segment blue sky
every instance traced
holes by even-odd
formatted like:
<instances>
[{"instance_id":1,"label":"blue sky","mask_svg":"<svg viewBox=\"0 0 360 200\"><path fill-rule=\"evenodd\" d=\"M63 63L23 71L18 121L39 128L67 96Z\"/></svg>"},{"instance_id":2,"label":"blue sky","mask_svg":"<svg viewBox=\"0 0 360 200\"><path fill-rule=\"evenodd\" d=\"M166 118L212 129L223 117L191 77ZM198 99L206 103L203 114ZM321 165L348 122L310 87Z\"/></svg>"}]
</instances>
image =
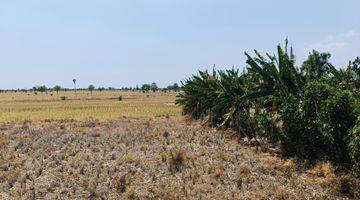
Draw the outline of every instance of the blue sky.
<instances>
[{"instance_id":1,"label":"blue sky","mask_svg":"<svg viewBox=\"0 0 360 200\"><path fill-rule=\"evenodd\" d=\"M332 53L332 63L343 67L350 60L360 55L360 0L351 0L335 1L329 0L306 0L298 1L272 0L245 1L237 0L96 0L12 0L10 1L0 1L0 65L1 71L0 88L29 88L35 85L53 86L57 84L67 87L72 87L72 78L78 79L78 85L85 88L89 85L121 87L156 81L161 86L183 80L199 69L211 68L214 63L220 69L234 66L242 69L245 65L244 51L252 52L253 48L265 52L274 52L276 45L288 37L297 55L298 64L306 57L312 48Z\"/></svg>"}]
</instances>

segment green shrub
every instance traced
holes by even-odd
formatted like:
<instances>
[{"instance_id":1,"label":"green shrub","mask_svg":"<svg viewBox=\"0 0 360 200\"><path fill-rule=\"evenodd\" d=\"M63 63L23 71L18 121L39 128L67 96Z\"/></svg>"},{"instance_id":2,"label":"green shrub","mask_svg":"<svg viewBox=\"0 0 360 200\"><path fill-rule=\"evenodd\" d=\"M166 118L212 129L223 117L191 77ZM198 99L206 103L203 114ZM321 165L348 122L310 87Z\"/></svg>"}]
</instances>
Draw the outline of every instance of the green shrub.
<instances>
[{"instance_id":1,"label":"green shrub","mask_svg":"<svg viewBox=\"0 0 360 200\"><path fill-rule=\"evenodd\" d=\"M250 114L250 101L247 100L247 90L245 77L240 75L239 74L238 70L231 69L233 70L219 71L213 70L213 74L210 74L206 71L199 71L199 75L195 75L191 78L187 80L183 86L176 103L183 106L183 114L188 115L195 119L202 119L207 117L210 125L217 126L222 126L234 129L243 136L253 137L254 124L251 119Z\"/></svg>"},{"instance_id":2,"label":"green shrub","mask_svg":"<svg viewBox=\"0 0 360 200\"><path fill-rule=\"evenodd\" d=\"M356 123L356 115L354 112L353 106L354 100L350 92L341 90L333 89L332 95L325 101L322 110L322 114L321 118L322 124L322 134L325 140L324 142L327 146L327 152L329 159L338 162L342 163L346 163L350 162L349 151L348 146L349 142L349 137L351 130Z\"/></svg>"},{"instance_id":3,"label":"green shrub","mask_svg":"<svg viewBox=\"0 0 360 200\"><path fill-rule=\"evenodd\" d=\"M311 142L312 138L311 136L310 138L305 130L305 124L304 120L302 116L302 111L300 106L300 100L291 95L287 98L285 102L283 102L279 111L280 117L282 121L282 127L280 140L283 151L291 155L297 155L302 157L313 154L316 151L311 148L313 142Z\"/></svg>"},{"instance_id":4,"label":"green shrub","mask_svg":"<svg viewBox=\"0 0 360 200\"><path fill-rule=\"evenodd\" d=\"M215 91L213 96L211 111L212 119L212 123L215 125L225 126L233 128L244 136L253 137L254 130L254 126L252 120L250 116L250 102L247 98L248 92L247 87L245 83L245 77L240 75L239 74L238 70L231 69L231 70L222 71L218 71L218 77L217 86L213 89L217 91Z\"/></svg>"},{"instance_id":5,"label":"green shrub","mask_svg":"<svg viewBox=\"0 0 360 200\"><path fill-rule=\"evenodd\" d=\"M327 149L325 142L324 143L325 139L322 132L323 126L328 123L321 118L322 113L326 113L327 112L323 107L324 102L332 95L332 88L327 83L323 82L313 81L315 82L310 82L306 85L303 93L301 109L302 124L304 129L301 131L302 139L303 140L301 144L306 150L301 153L305 153L304 157L305 156L309 158L315 158L324 156L325 152Z\"/></svg>"},{"instance_id":6,"label":"green shrub","mask_svg":"<svg viewBox=\"0 0 360 200\"><path fill-rule=\"evenodd\" d=\"M309 82L305 87L303 94L296 97L289 98L284 102L280 113L283 123L283 134L282 143L285 151L288 153L311 159L325 158L337 162L347 163L350 161L348 148L350 129L355 125L355 116L352 105L354 100L351 94L347 91L340 90L329 85L328 83L320 81Z\"/></svg>"},{"instance_id":7,"label":"green shrub","mask_svg":"<svg viewBox=\"0 0 360 200\"><path fill-rule=\"evenodd\" d=\"M205 117L210 114L212 108L214 104L214 100L216 99L216 90L218 82L215 71L213 71L213 74L209 74L208 71L199 71L199 75L195 75L191 78L187 80L183 85L182 90L178 96L176 103L183 106L183 114L188 115L196 119L200 119Z\"/></svg>"},{"instance_id":8,"label":"green shrub","mask_svg":"<svg viewBox=\"0 0 360 200\"><path fill-rule=\"evenodd\" d=\"M68 99L67 98L66 96L62 96L61 95L60 100L64 101Z\"/></svg>"},{"instance_id":9,"label":"green shrub","mask_svg":"<svg viewBox=\"0 0 360 200\"><path fill-rule=\"evenodd\" d=\"M269 139L267 140L273 143L277 143L281 138L281 131L279 127L278 126L278 121L276 117L265 111L260 111L262 112L256 112L253 119L254 121L256 130L255 131L257 136L263 137Z\"/></svg>"},{"instance_id":10,"label":"green shrub","mask_svg":"<svg viewBox=\"0 0 360 200\"><path fill-rule=\"evenodd\" d=\"M120 95L118 98L118 101L122 101L123 99L122 95L121 97Z\"/></svg>"},{"instance_id":11,"label":"green shrub","mask_svg":"<svg viewBox=\"0 0 360 200\"><path fill-rule=\"evenodd\" d=\"M360 117L359 115L357 122L357 124L352 128L351 132L350 143L349 142L350 155L353 165L354 172L359 176L360 176Z\"/></svg>"}]
</instances>

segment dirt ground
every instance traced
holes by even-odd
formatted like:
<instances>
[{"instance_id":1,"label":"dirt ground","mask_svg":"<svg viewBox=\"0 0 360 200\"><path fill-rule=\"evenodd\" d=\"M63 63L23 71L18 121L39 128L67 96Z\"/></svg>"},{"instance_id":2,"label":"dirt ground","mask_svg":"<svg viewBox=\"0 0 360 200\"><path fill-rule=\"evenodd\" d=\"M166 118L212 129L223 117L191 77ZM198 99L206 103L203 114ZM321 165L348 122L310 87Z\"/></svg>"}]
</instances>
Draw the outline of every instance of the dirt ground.
<instances>
[{"instance_id":1,"label":"dirt ground","mask_svg":"<svg viewBox=\"0 0 360 200\"><path fill-rule=\"evenodd\" d=\"M148 118L132 118L126 117L110 120L56 120L9 122L1 122L0 127L0 199L342 199L333 190L334 175L331 166L326 163L311 171L298 171L294 161L258 151L226 133L222 131L204 127L195 122L190 122L181 117L168 117L160 116Z\"/></svg>"}]
</instances>

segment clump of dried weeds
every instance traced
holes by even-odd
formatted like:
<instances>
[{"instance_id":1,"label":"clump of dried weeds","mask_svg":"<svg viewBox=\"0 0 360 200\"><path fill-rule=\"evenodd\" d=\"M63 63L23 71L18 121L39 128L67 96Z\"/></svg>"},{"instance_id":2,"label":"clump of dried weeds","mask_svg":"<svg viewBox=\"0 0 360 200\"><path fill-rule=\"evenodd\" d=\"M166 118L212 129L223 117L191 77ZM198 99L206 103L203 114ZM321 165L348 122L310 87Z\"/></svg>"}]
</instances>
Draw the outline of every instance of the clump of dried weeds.
<instances>
[{"instance_id":1,"label":"clump of dried weeds","mask_svg":"<svg viewBox=\"0 0 360 200\"><path fill-rule=\"evenodd\" d=\"M186 159L186 152L184 150L180 149L174 149L176 150L171 150L169 154L169 170L174 173L179 172L182 168L185 163Z\"/></svg>"}]
</instances>

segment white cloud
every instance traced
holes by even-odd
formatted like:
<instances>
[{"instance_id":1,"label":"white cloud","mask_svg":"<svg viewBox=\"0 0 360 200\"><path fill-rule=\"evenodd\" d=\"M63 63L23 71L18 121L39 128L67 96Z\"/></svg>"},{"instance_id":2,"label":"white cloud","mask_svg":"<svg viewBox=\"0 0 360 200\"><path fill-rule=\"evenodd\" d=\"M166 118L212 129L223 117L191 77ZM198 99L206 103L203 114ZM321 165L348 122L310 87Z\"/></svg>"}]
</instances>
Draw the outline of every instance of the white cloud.
<instances>
[{"instance_id":1,"label":"white cloud","mask_svg":"<svg viewBox=\"0 0 360 200\"><path fill-rule=\"evenodd\" d=\"M352 30L348 30L348 31L336 34L329 35L325 37L321 40L316 42L310 43L305 44L304 51L305 55L306 55L313 50L316 50L322 52L327 52L331 53L332 57L331 62L337 66L341 67L346 66L349 61L359 56L360 50L360 31ZM306 59L306 56L303 58Z\"/></svg>"},{"instance_id":2,"label":"white cloud","mask_svg":"<svg viewBox=\"0 0 360 200\"><path fill-rule=\"evenodd\" d=\"M352 38L359 39L360 37L360 33L353 30L349 30L348 32L343 35L348 38Z\"/></svg>"},{"instance_id":3,"label":"white cloud","mask_svg":"<svg viewBox=\"0 0 360 200\"><path fill-rule=\"evenodd\" d=\"M345 48L345 47L349 45L349 43L345 42L341 42L330 40L328 41L324 41L310 45L309 44L309 49L313 49L323 51L330 51L330 52Z\"/></svg>"},{"instance_id":4,"label":"white cloud","mask_svg":"<svg viewBox=\"0 0 360 200\"><path fill-rule=\"evenodd\" d=\"M350 47L354 45L354 41L356 43L360 41L360 33L353 30L350 30L345 33L343 33L336 35L329 35L324 39L318 42L306 45L306 51L310 51L314 49L316 50L330 52L337 52L347 48L352 48Z\"/></svg>"}]
</instances>

